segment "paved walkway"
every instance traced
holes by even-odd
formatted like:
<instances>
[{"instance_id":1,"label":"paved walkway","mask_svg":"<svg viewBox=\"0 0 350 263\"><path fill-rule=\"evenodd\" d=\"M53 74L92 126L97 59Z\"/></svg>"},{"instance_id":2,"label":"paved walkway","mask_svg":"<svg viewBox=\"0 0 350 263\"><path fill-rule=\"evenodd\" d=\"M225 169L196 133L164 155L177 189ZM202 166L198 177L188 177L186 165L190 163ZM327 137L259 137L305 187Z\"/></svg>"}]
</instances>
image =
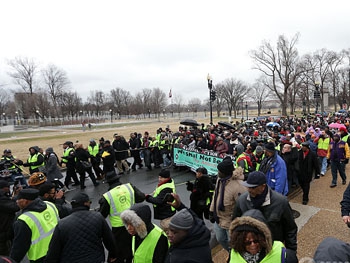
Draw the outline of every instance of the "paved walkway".
<instances>
[{"instance_id":1,"label":"paved walkway","mask_svg":"<svg viewBox=\"0 0 350 263\"><path fill-rule=\"evenodd\" d=\"M350 242L350 230L342 221L340 210L340 202L347 185L342 185L340 177L338 175L338 186L334 188L330 188L331 180L331 174L329 169L325 176L313 181L311 186L308 205L302 205L302 193L298 194L290 200L291 207L300 213L300 217L296 218L296 222L298 226L298 255L299 261L303 258L308 257L312 258L317 246L325 237L330 236L335 237L347 242ZM222 249L217 249L213 253L213 259L215 263L224 263L227 257L227 253ZM348 183L350 180L350 165L347 165L346 172L348 176Z\"/></svg>"}]
</instances>

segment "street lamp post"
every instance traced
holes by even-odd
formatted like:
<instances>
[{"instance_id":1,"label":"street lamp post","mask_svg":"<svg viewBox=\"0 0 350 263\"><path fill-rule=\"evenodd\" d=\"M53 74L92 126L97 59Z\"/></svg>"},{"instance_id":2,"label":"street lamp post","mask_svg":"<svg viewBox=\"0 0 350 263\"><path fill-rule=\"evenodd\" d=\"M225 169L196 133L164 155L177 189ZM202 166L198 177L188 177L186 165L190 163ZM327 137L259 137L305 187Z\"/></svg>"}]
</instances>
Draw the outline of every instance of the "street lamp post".
<instances>
[{"instance_id":1,"label":"street lamp post","mask_svg":"<svg viewBox=\"0 0 350 263\"><path fill-rule=\"evenodd\" d=\"M151 110L149 108L148 111L149 119L151 116Z\"/></svg>"},{"instance_id":2,"label":"street lamp post","mask_svg":"<svg viewBox=\"0 0 350 263\"><path fill-rule=\"evenodd\" d=\"M316 101L316 105L315 112L317 115L318 111L318 102L321 96L320 91L319 92L320 85L319 83L315 83L315 87L314 98ZM336 108L336 105L335 106Z\"/></svg>"},{"instance_id":3,"label":"street lamp post","mask_svg":"<svg viewBox=\"0 0 350 263\"><path fill-rule=\"evenodd\" d=\"M212 80L210 75L209 74L208 72L207 78L208 84L209 94L209 98L210 114L210 124L212 125L213 123L212 108L211 91L212 93Z\"/></svg>"},{"instance_id":4,"label":"street lamp post","mask_svg":"<svg viewBox=\"0 0 350 263\"><path fill-rule=\"evenodd\" d=\"M108 110L110 111L110 118L112 124L113 121L113 110L112 109Z\"/></svg>"},{"instance_id":5,"label":"street lamp post","mask_svg":"<svg viewBox=\"0 0 350 263\"><path fill-rule=\"evenodd\" d=\"M4 113L6 112L2 113L3 117L3 125L6 125L6 113Z\"/></svg>"},{"instance_id":6,"label":"street lamp post","mask_svg":"<svg viewBox=\"0 0 350 263\"><path fill-rule=\"evenodd\" d=\"M248 121L248 105L247 101L245 105L246 111L246 118Z\"/></svg>"}]
</instances>

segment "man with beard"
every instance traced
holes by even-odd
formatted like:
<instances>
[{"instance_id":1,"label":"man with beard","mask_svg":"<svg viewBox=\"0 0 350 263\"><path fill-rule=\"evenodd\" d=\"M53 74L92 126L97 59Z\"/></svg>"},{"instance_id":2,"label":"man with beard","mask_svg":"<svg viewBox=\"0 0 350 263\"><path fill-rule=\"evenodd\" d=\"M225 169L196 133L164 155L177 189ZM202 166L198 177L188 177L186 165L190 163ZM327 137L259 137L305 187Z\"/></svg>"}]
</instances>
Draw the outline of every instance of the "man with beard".
<instances>
[{"instance_id":1,"label":"man with beard","mask_svg":"<svg viewBox=\"0 0 350 263\"><path fill-rule=\"evenodd\" d=\"M13 237L13 224L15 217L15 213L21 209L17 205L15 200L11 199L10 190L10 186L8 182L4 180L0 180L0 255L4 255L8 256L10 251L11 246Z\"/></svg>"},{"instance_id":2,"label":"man with beard","mask_svg":"<svg viewBox=\"0 0 350 263\"><path fill-rule=\"evenodd\" d=\"M266 177L265 174L259 171L254 171L249 174L247 180L241 184L248 188L248 192L243 193L238 199L234 208L232 219L242 216L247 211L251 209L257 209L261 211L265 218L272 234L273 240L278 240L285 244L286 248L290 249L296 252L297 248L297 226L294 220L293 213L287 198L273 190L267 185Z\"/></svg>"},{"instance_id":3,"label":"man with beard","mask_svg":"<svg viewBox=\"0 0 350 263\"><path fill-rule=\"evenodd\" d=\"M53 203L56 207L58 211L60 219L61 219L67 216L71 213L71 207L65 200L64 194L63 190L59 189L60 190L56 191L56 185L49 182L47 182L39 186L39 196L41 200L46 201Z\"/></svg>"}]
</instances>

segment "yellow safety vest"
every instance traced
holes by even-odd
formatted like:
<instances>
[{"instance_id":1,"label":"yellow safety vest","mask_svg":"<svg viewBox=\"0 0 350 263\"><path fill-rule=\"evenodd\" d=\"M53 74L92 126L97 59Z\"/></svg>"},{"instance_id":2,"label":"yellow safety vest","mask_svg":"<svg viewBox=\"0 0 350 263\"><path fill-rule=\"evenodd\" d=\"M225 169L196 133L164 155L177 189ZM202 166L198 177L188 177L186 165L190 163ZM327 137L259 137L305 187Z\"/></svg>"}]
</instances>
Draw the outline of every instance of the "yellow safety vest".
<instances>
[{"instance_id":1,"label":"yellow safety vest","mask_svg":"<svg viewBox=\"0 0 350 263\"><path fill-rule=\"evenodd\" d=\"M42 154L40 153L36 153L36 154L29 156L28 161L28 163L33 163L38 161L38 156ZM38 165L30 166L30 169L34 170L35 169L39 167L45 166L45 162L42 162L42 163Z\"/></svg>"},{"instance_id":2,"label":"yellow safety vest","mask_svg":"<svg viewBox=\"0 0 350 263\"><path fill-rule=\"evenodd\" d=\"M120 214L125 210L130 208L134 203L135 205L134 194L134 190L130 183L120 185L112 189L108 192L104 194L103 195L106 200L110 206L110 210L109 219L112 227L120 227L124 225L121 218L120 219Z\"/></svg>"},{"instance_id":3,"label":"yellow safety vest","mask_svg":"<svg viewBox=\"0 0 350 263\"><path fill-rule=\"evenodd\" d=\"M318 149L321 150L328 150L328 149L330 142L330 138L326 138L324 139L319 139L318 142Z\"/></svg>"},{"instance_id":4,"label":"yellow safety vest","mask_svg":"<svg viewBox=\"0 0 350 263\"><path fill-rule=\"evenodd\" d=\"M282 252L285 259L285 248L282 242L278 241L274 241L273 246L271 250L263 259L260 263L280 263L282 258ZM246 262L242 256L237 252L232 249L231 251L230 262L231 263L246 263Z\"/></svg>"},{"instance_id":5,"label":"yellow safety vest","mask_svg":"<svg viewBox=\"0 0 350 263\"><path fill-rule=\"evenodd\" d=\"M70 153L73 149L74 148L69 148L65 150L63 154L63 157L67 157L71 154ZM66 158L62 158L62 162L65 163L69 162L68 161Z\"/></svg>"},{"instance_id":6,"label":"yellow safety vest","mask_svg":"<svg viewBox=\"0 0 350 263\"><path fill-rule=\"evenodd\" d=\"M46 256L53 232L59 220L58 211L54 204L44 201L48 207L44 211L40 212L29 211L22 214L17 219L24 221L32 231L31 239L31 245L27 253L28 259L34 261Z\"/></svg>"},{"instance_id":7,"label":"yellow safety vest","mask_svg":"<svg viewBox=\"0 0 350 263\"><path fill-rule=\"evenodd\" d=\"M133 262L136 263L148 263L152 262L153 256L155 249L156 246L161 235L165 235L165 234L162 229L161 230L158 226L154 225L154 227L151 232L147 235L135 252L135 236L133 236L132 241L132 251L134 256L133 258Z\"/></svg>"},{"instance_id":8,"label":"yellow safety vest","mask_svg":"<svg viewBox=\"0 0 350 263\"><path fill-rule=\"evenodd\" d=\"M345 134L344 138L343 136L341 140L345 142L347 142L349 135L348 133L346 136Z\"/></svg>"},{"instance_id":9,"label":"yellow safety vest","mask_svg":"<svg viewBox=\"0 0 350 263\"><path fill-rule=\"evenodd\" d=\"M95 157L97 156L95 155L97 155L99 151L99 147L97 145L93 146L93 147L89 145L88 148L88 150L89 154Z\"/></svg>"},{"instance_id":10,"label":"yellow safety vest","mask_svg":"<svg viewBox=\"0 0 350 263\"><path fill-rule=\"evenodd\" d=\"M163 184L155 189L155 191L153 197L157 197L162 190L166 188L171 188L173 193L176 193L175 189L175 185L173 179L172 182L170 182ZM175 208L171 206L171 210L174 211L175 211ZM155 207L158 206L154 204L153 206Z\"/></svg>"}]
</instances>

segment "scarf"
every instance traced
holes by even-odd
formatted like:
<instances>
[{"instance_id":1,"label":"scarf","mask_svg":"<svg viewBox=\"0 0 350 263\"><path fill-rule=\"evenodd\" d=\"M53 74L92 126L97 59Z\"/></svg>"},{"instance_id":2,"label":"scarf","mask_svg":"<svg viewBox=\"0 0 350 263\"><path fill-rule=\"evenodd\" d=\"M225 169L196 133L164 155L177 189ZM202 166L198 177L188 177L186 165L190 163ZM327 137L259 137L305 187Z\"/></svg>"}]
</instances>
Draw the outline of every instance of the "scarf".
<instances>
[{"instance_id":1,"label":"scarf","mask_svg":"<svg viewBox=\"0 0 350 263\"><path fill-rule=\"evenodd\" d=\"M259 170L260 171L264 173L266 175L268 171L269 171L272 164L275 163L277 157L276 152L273 156L269 157L266 158L266 157L263 159L260 165Z\"/></svg>"},{"instance_id":2,"label":"scarf","mask_svg":"<svg viewBox=\"0 0 350 263\"><path fill-rule=\"evenodd\" d=\"M258 252L258 253L254 255L249 253L250 252L244 252L242 256L247 263L256 263L260 262L259 260L260 256L260 252Z\"/></svg>"},{"instance_id":3,"label":"scarf","mask_svg":"<svg viewBox=\"0 0 350 263\"><path fill-rule=\"evenodd\" d=\"M219 193L219 188L220 190L220 197L218 207L218 211L225 211L224 202L224 196L226 184L227 180L231 178L233 176L231 175L228 176L224 178L219 179L218 185L216 188L215 193L214 208L214 212L216 215L216 208L217 200Z\"/></svg>"},{"instance_id":4,"label":"scarf","mask_svg":"<svg viewBox=\"0 0 350 263\"><path fill-rule=\"evenodd\" d=\"M254 208L256 209L260 209L260 208L264 202L266 198L268 192L268 188L266 185L264 192L261 194L254 197L250 197L252 203Z\"/></svg>"}]
</instances>

